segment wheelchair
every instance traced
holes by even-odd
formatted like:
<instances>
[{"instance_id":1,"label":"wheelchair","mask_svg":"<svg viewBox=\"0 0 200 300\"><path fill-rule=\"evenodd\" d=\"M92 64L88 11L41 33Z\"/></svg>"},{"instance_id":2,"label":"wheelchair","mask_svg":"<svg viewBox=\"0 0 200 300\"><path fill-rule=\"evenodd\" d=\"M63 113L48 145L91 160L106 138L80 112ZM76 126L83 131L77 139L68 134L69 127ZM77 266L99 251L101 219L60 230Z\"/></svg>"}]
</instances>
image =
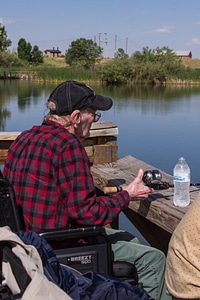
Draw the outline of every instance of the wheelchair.
<instances>
[{"instance_id":1,"label":"wheelchair","mask_svg":"<svg viewBox=\"0 0 200 300\"><path fill-rule=\"evenodd\" d=\"M111 246L105 231L105 227L93 226L87 227L72 227L45 231L39 233L52 247L59 262L64 265L68 266L82 273L89 271L95 272L119 278L128 282L134 285L141 286L138 282L138 276L136 266L126 261L114 261ZM0 170L0 227L9 226L14 233L24 229L23 215L19 205L16 202L14 190L12 186L2 175ZM84 243L79 242L84 240Z\"/></svg>"}]
</instances>

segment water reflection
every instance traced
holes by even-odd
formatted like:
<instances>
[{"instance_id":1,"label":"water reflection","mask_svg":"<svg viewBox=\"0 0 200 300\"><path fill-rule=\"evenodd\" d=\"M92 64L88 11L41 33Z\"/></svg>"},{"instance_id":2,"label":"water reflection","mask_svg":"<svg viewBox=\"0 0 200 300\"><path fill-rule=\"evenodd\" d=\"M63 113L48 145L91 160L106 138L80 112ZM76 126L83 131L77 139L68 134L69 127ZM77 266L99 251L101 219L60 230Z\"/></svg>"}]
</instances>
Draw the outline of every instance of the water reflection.
<instances>
[{"instance_id":1,"label":"water reflection","mask_svg":"<svg viewBox=\"0 0 200 300\"><path fill-rule=\"evenodd\" d=\"M115 100L123 98L124 99L130 99L153 100L169 100L182 99L182 97L186 97L186 98L190 97L194 95L199 95L200 91L200 86L190 86L176 85L166 86L168 87L160 86L137 85L135 86L124 86L120 87L116 86L107 86L109 87L101 86L102 87L97 86L93 86L94 89L100 93L105 93L105 91L108 96L112 96Z\"/></svg>"},{"instance_id":2,"label":"water reflection","mask_svg":"<svg viewBox=\"0 0 200 300\"><path fill-rule=\"evenodd\" d=\"M17 115L17 111L23 113L30 114L35 114L35 110L34 107L40 106L43 101L47 98L53 88L54 88L55 84L37 83L29 81L25 81L15 80L11 81L7 80L5 81L1 80L0 83L0 131L7 131L6 127L9 120L13 122L16 115ZM21 119L19 119L21 126L19 126L19 129L14 129L17 130L22 130L26 128L26 122L23 123ZM44 103L41 107L44 111Z\"/></svg>"},{"instance_id":3,"label":"water reflection","mask_svg":"<svg viewBox=\"0 0 200 300\"><path fill-rule=\"evenodd\" d=\"M137 86L130 87L126 86L121 87L115 86L101 86L91 85L97 93L106 95L114 99L114 104L112 109L106 112L102 112L102 120L110 121L118 125L119 129L118 143L119 149L119 156L132 155L170 173L179 156L185 156L191 168L192 181L199 182L200 156L199 158L200 148L200 131L199 133L200 121L199 115L200 109L200 86L169 86L165 87ZM38 83L27 81L0 81L0 131L21 131L36 124L40 124L46 112L45 105L49 95L57 84L55 83Z\"/></svg>"},{"instance_id":4,"label":"water reflection","mask_svg":"<svg viewBox=\"0 0 200 300\"><path fill-rule=\"evenodd\" d=\"M180 105L179 101L188 101L190 98L200 94L200 86L166 86L168 87L156 86L124 86L120 87L116 86L97 86L93 85L93 87L97 93L104 94L114 99L115 103L115 109L122 110L120 109L125 109L129 110L131 106L134 110L141 109L145 115L150 111L161 114L165 114L175 109ZM13 111L11 107L17 100L17 106L19 111L24 112L31 110L32 105L36 107L42 103L41 109L44 108L44 104L50 93L57 84L53 83L38 83L27 81L23 81L15 80L11 81L7 80L8 81L0 81L0 130L6 130L6 120L11 118ZM171 100L173 104L172 106Z\"/></svg>"}]
</instances>

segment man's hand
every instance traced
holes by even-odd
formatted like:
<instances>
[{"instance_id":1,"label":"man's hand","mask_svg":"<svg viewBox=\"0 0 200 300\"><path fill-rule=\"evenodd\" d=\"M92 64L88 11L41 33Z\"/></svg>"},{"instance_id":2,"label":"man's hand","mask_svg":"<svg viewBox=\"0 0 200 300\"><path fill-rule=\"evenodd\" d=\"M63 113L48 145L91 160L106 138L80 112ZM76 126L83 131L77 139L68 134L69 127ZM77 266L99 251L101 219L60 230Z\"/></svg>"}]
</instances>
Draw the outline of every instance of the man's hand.
<instances>
[{"instance_id":1,"label":"man's hand","mask_svg":"<svg viewBox=\"0 0 200 300\"><path fill-rule=\"evenodd\" d=\"M132 183L131 183L126 187L123 189L126 190L128 192L130 197L132 201L144 200L145 199L150 195L148 194L154 192L154 189L144 185L142 180L143 176L144 173L142 169L140 169L137 176Z\"/></svg>"}]
</instances>

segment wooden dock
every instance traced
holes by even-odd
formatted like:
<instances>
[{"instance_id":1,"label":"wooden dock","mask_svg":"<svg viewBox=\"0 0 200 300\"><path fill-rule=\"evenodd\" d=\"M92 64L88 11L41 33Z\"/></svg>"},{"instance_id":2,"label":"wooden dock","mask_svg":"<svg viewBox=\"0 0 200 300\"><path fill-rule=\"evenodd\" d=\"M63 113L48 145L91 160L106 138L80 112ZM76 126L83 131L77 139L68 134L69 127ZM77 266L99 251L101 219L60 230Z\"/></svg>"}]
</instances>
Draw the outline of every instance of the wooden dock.
<instances>
[{"instance_id":1,"label":"wooden dock","mask_svg":"<svg viewBox=\"0 0 200 300\"><path fill-rule=\"evenodd\" d=\"M156 247L166 253L171 235L187 210L189 206L184 208L176 207L173 204L173 188L167 188L169 189L157 190L149 196L149 198L143 201L131 201L128 208L124 212L128 218L152 246ZM148 164L131 156L127 156L110 163L94 165L91 168L95 184L98 189L103 192L105 187L123 185L129 184L137 175L139 169L142 168L144 171L157 169L156 167ZM199 189L195 187L190 187L191 204L196 199ZM159 169L162 175L162 180L167 182L172 183L172 176Z\"/></svg>"},{"instance_id":2,"label":"wooden dock","mask_svg":"<svg viewBox=\"0 0 200 300\"><path fill-rule=\"evenodd\" d=\"M92 127L90 131L90 137L87 139L83 143L89 157L91 164L105 163L114 161L118 159L118 148L117 143L118 127L111 122L102 121L104 122L99 122L93 123ZM7 156L8 149L12 142L16 139L20 132L0 132L0 165L3 165Z\"/></svg>"}]
</instances>

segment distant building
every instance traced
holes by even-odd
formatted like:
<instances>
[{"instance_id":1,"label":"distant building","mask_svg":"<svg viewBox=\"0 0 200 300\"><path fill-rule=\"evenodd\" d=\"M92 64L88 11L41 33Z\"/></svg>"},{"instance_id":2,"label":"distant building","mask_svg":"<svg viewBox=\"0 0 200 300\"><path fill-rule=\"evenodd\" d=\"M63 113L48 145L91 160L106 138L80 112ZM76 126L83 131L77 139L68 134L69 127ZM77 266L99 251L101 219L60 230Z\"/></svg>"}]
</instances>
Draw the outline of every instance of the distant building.
<instances>
[{"instance_id":1,"label":"distant building","mask_svg":"<svg viewBox=\"0 0 200 300\"><path fill-rule=\"evenodd\" d=\"M48 49L44 51L44 56L47 57L59 57L61 54L61 52L57 46L57 48L56 50L53 46L53 49Z\"/></svg>"},{"instance_id":2,"label":"distant building","mask_svg":"<svg viewBox=\"0 0 200 300\"><path fill-rule=\"evenodd\" d=\"M187 58L192 58L192 55L191 51L174 51L175 55L180 58L182 59Z\"/></svg>"}]
</instances>

